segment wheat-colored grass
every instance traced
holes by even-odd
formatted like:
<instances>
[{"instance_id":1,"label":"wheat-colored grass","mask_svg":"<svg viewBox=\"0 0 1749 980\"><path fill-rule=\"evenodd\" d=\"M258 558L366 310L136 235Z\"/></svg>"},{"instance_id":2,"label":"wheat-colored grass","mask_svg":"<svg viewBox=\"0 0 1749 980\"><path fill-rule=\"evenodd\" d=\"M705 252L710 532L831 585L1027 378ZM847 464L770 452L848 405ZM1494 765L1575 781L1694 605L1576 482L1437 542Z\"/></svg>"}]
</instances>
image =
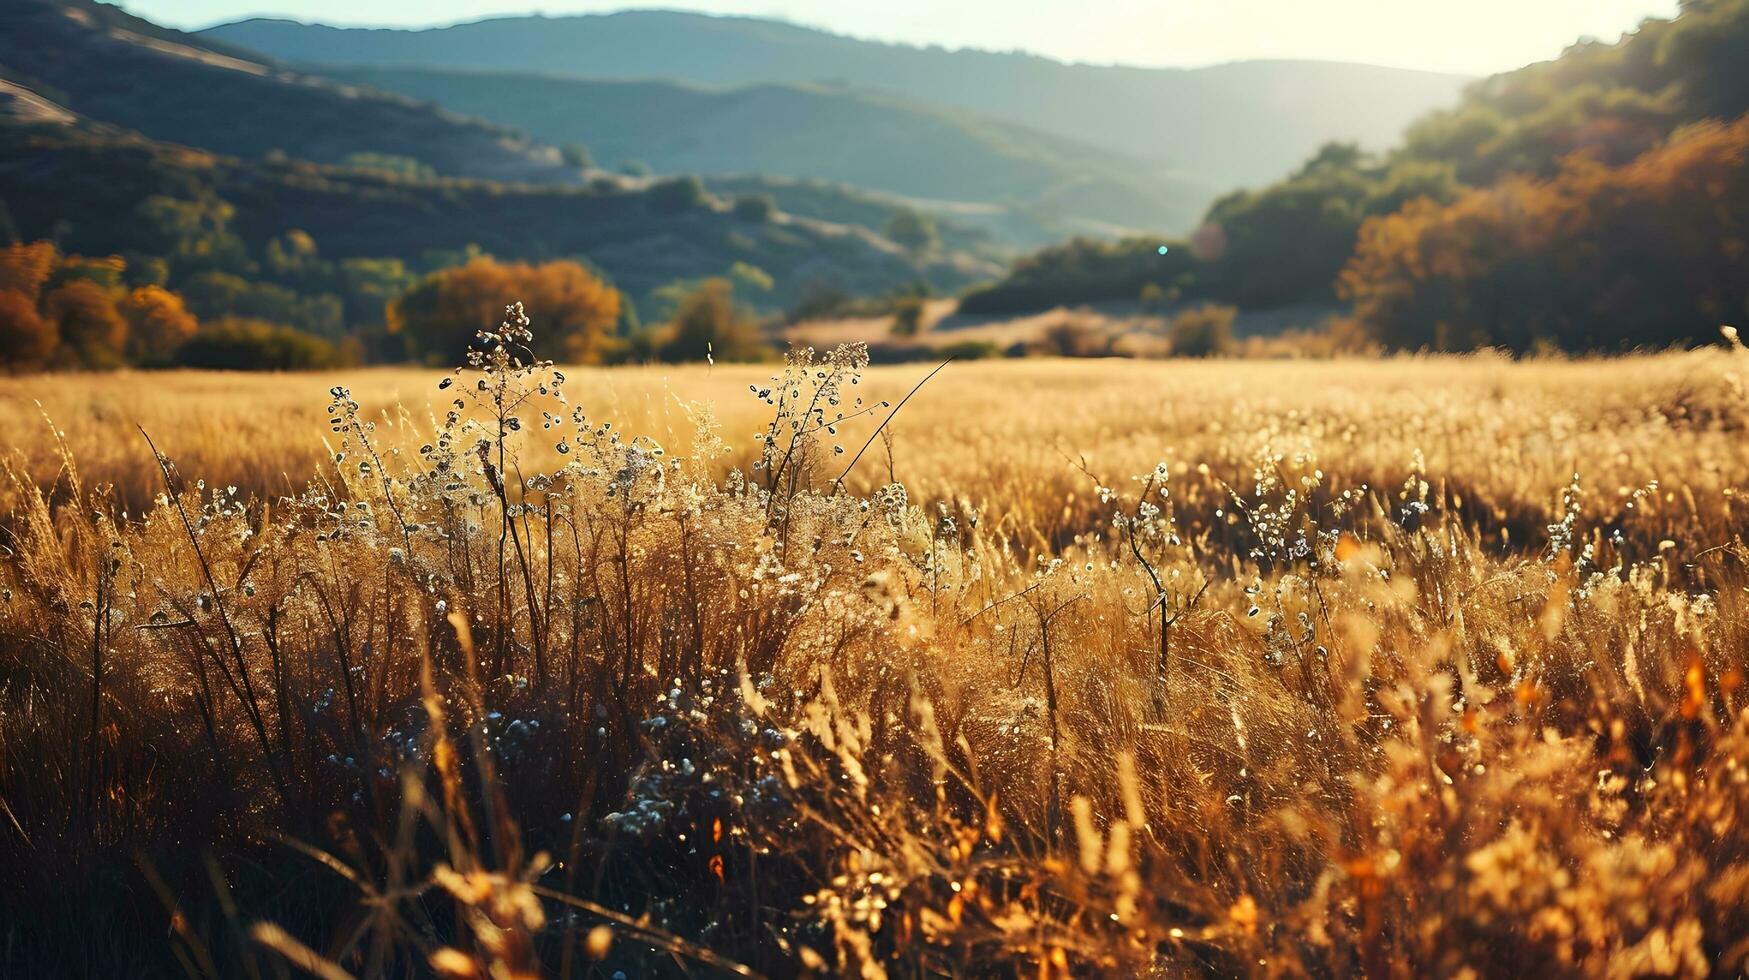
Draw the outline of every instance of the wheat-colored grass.
<instances>
[{"instance_id":1,"label":"wheat-colored grass","mask_svg":"<svg viewBox=\"0 0 1749 980\"><path fill-rule=\"evenodd\" d=\"M1737 436L1749 410L1735 392L1740 366L1717 351L1601 360L1515 362L1492 356L1336 361L1005 361L952 364L915 397L895 421L891 473L922 498L965 498L1046 536L1084 526L1093 505L1080 461L1113 478L1149 469L1162 458L1182 472L1204 464L1228 482L1245 480L1260 449L1316 455L1333 482L1345 485L1401 483L1414 461L1501 518L1551 514L1562 489L1577 470L1600 506L1658 480L1670 502L1721 512L1749 464L1749 445ZM343 381L383 426L385 442L409 450L419 445L448 403L429 368L368 368L293 375L204 372L137 372L0 379L0 425L35 480L47 484L60 464L57 429L89 482L113 484L125 503L144 504L160 491L138 425L191 476L261 494L298 490L326 464L328 388ZM670 444L690 436L689 405L706 405L721 422L732 453L723 465L746 462L765 415L747 386L769 384L770 366L701 366L571 370L570 399L591 415ZM869 399L898 400L931 366L871 367L859 390ZM875 486L890 474L886 447L876 445L858 466L859 487ZM549 445L530 439L523 456L530 471L558 463Z\"/></svg>"},{"instance_id":2,"label":"wheat-colored grass","mask_svg":"<svg viewBox=\"0 0 1749 980\"><path fill-rule=\"evenodd\" d=\"M1740 494L1749 483L1741 350L1568 362L1480 357L1310 363L1007 362L949 366L910 400L836 493L846 463L929 367L861 369L852 351L787 368L712 367L569 372L563 390L588 421L541 428L538 394L515 410L521 430L500 439L495 395L516 402L545 372L466 373L440 394L435 373L401 368L294 377L158 374L13 379L0 383L0 424L16 435L0 616L0 855L8 973L65 964L226 974L287 964L323 974L627 974L677 969L778 974L1732 975L1749 957L1749 655ZM464 418L441 419L456 392L472 392ZM175 466L161 474L136 423Z\"/></svg>"}]
</instances>

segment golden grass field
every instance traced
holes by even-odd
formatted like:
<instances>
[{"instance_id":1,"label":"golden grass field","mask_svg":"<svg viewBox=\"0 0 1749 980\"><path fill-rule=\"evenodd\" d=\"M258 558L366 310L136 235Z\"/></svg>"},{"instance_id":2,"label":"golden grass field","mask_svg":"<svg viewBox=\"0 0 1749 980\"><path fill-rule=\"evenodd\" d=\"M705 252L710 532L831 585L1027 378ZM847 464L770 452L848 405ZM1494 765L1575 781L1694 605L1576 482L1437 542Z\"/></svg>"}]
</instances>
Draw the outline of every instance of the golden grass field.
<instances>
[{"instance_id":1,"label":"golden grass field","mask_svg":"<svg viewBox=\"0 0 1749 980\"><path fill-rule=\"evenodd\" d=\"M1487 356L1338 361L985 361L952 364L918 393L895 420L891 471L917 498L965 498L1027 533L1053 536L1095 520L1093 485L1076 463L1115 480L1167 461L1180 480L1196 481L1201 464L1230 484L1247 481L1260 451L1315 457L1331 486L1399 487L1419 456L1423 474L1489 512L1489 523L1527 527L1554 515L1562 488L1579 471L1595 506L1610 507L1653 480L1701 526L1732 518L1730 489L1745 484L1749 451L1737 428L1749 412L1735 386L1748 371L1718 351L1599 360L1518 362ZM181 371L0 378L0 427L12 434L13 460L39 484L52 482L60 465L59 433L88 483L110 483L135 510L163 489L138 425L191 477L260 493L294 493L327 468L329 387L343 382L382 429L384 443L410 450L424 442L448 401L435 385L443 372L425 368L354 368L299 375ZM569 401L629 432L678 447L691 438L691 413L705 405L720 423L731 452L715 469L747 463L769 410L747 388L771 383L769 364L570 370ZM933 365L867 368L858 391L868 400L899 400ZM857 467L856 486L876 488L890 477L886 448L878 443ZM545 440L521 439L525 470L548 469L561 461ZM872 427L846 427L844 442L854 451Z\"/></svg>"},{"instance_id":2,"label":"golden grass field","mask_svg":"<svg viewBox=\"0 0 1749 980\"><path fill-rule=\"evenodd\" d=\"M1749 352L1723 349L1598 360L1514 360L1493 356L1337 361L1011 361L950 364L907 402L837 490L847 463L931 365L865 368L850 351L786 365L565 370L563 408L546 369L469 371L442 392L432 369L362 369L294 376L132 372L0 380L0 423L11 436L0 632L0 867L0 971L301 970L328 976L719 975L1732 975L1749 967L1749 607L1744 549ZM174 466L161 474L136 424Z\"/></svg>"}]
</instances>

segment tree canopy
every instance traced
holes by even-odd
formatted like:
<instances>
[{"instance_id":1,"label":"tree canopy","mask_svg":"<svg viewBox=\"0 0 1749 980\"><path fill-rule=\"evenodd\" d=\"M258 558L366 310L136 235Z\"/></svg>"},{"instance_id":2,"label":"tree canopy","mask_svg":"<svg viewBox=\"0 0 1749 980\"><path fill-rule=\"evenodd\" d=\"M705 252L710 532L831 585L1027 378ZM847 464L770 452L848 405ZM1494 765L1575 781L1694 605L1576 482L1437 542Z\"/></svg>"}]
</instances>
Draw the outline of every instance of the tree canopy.
<instances>
[{"instance_id":1,"label":"tree canopy","mask_svg":"<svg viewBox=\"0 0 1749 980\"><path fill-rule=\"evenodd\" d=\"M459 362L479 331L496 329L503 320L506 302L519 299L541 326L543 339L559 345L561 359L571 363L598 363L607 357L612 343L612 331L621 314L621 294L578 262L561 260L542 263L501 263L489 257L477 257L464 265L435 272L390 305L389 330L404 335L416 355L435 363Z\"/></svg>"}]
</instances>

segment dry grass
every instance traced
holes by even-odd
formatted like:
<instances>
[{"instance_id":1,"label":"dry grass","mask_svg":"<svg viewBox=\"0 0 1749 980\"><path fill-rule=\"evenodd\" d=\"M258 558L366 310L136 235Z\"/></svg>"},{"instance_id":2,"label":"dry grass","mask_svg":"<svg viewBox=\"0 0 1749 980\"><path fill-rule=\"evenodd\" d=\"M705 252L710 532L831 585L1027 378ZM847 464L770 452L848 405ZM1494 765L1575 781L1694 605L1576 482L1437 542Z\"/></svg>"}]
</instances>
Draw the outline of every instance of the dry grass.
<instances>
[{"instance_id":1,"label":"dry grass","mask_svg":"<svg viewBox=\"0 0 1749 980\"><path fill-rule=\"evenodd\" d=\"M1203 464L1229 484L1246 480L1259 449L1315 455L1333 486L1400 484L1418 454L1426 475L1489 511L1489 524L1540 532L1572 474L1579 470L1600 507L1656 480L1667 497L1694 496L1695 522L1729 521L1726 491L1749 469L1749 446L1738 435L1749 409L1733 392L1738 366L1719 351L1603 360L1514 362L1490 356L1338 361L1002 361L953 364L895 420L892 472L917 498L963 498L1050 541L1097 522L1090 485L1073 460L1112 475L1146 471L1163 458L1186 480ZM136 511L162 490L135 425L143 426L187 474L249 494L294 492L327 467L327 388L344 380L393 447L416 449L446 406L427 369L374 368L301 375L170 372L0 378L0 422L25 470L40 485L52 482L62 455L45 417L57 428L89 484L108 484ZM572 399L629 431L675 445L691 435L686 403L708 404L732 450L715 472L746 464L767 408L747 394L749 384L769 384L770 366L723 365L570 370ZM860 389L870 399L896 400L931 368L909 365L867 369ZM874 489L889 478L886 450L877 445L859 467L857 488ZM560 461L549 445L528 439L525 467L546 470Z\"/></svg>"},{"instance_id":2,"label":"dry grass","mask_svg":"<svg viewBox=\"0 0 1749 980\"><path fill-rule=\"evenodd\" d=\"M495 417L547 372L467 374L442 394L422 371L362 371L327 415L329 379L131 374L0 383L0 424L18 436L0 620L0 865L7 973L75 963L95 972L175 968L222 974L286 964L335 974L654 971L1175 975L1734 974L1749 956L1749 708L1741 685L1749 643L1740 494L1749 483L1741 351L1523 364L1488 357L1320 363L1000 363L951 366L909 402L838 494L835 477L925 368L862 369L848 350L769 382L770 368L572 371L563 388L586 422L536 393L508 436ZM208 479L166 498L137 420L182 473ZM446 424L444 399L460 389L485 399ZM34 397L66 434L63 452L35 414Z\"/></svg>"}]
</instances>

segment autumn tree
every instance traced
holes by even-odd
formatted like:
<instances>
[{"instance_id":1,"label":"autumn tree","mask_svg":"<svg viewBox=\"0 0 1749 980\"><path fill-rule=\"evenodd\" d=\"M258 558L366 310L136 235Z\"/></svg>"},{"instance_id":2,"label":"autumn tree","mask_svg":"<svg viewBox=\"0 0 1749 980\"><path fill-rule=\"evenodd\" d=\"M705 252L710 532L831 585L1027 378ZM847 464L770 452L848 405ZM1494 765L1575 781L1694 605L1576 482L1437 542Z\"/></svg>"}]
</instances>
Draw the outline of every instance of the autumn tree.
<instances>
[{"instance_id":1,"label":"autumn tree","mask_svg":"<svg viewBox=\"0 0 1749 980\"><path fill-rule=\"evenodd\" d=\"M53 289L44 296L42 306L44 316L57 325L61 340L86 366L111 367L119 364L128 338L128 323L117 310L114 294L90 279L75 279Z\"/></svg>"},{"instance_id":2,"label":"autumn tree","mask_svg":"<svg viewBox=\"0 0 1749 980\"><path fill-rule=\"evenodd\" d=\"M1390 347L1464 350L1488 343L1522 351L1543 342L1573 349L1656 347L1712 340L1721 324L1742 322L1749 308L1749 146L1749 116L1731 124L1699 123L1625 166L1612 168L1587 158L1572 159L1552 180L1516 177L1465 194L1447 206L1425 200L1363 225L1355 255L1341 275L1340 291L1375 338Z\"/></svg>"},{"instance_id":3,"label":"autumn tree","mask_svg":"<svg viewBox=\"0 0 1749 980\"><path fill-rule=\"evenodd\" d=\"M562 359L574 363L599 363L606 356L612 341L611 332L621 313L621 294L576 261L553 261L540 264L502 263L488 257L478 257L464 265L432 274L392 303L388 312L390 331L405 334L416 356L438 363L459 360L479 331L494 329L502 322L506 305L520 300L531 313L545 343L555 343Z\"/></svg>"},{"instance_id":4,"label":"autumn tree","mask_svg":"<svg viewBox=\"0 0 1749 980\"><path fill-rule=\"evenodd\" d=\"M16 291L27 298L33 305L39 300L42 289L61 261L60 253L50 241L40 241L27 244L16 243L0 247L0 290Z\"/></svg>"},{"instance_id":5,"label":"autumn tree","mask_svg":"<svg viewBox=\"0 0 1749 980\"><path fill-rule=\"evenodd\" d=\"M59 343L58 326L40 316L35 300L23 291L0 287L0 365L12 371L27 371L41 368L56 351Z\"/></svg>"},{"instance_id":6,"label":"autumn tree","mask_svg":"<svg viewBox=\"0 0 1749 980\"><path fill-rule=\"evenodd\" d=\"M198 321L185 307L181 297L158 286L148 285L134 289L117 307L128 324L128 354L137 363L167 363L173 353L197 333Z\"/></svg>"},{"instance_id":7,"label":"autumn tree","mask_svg":"<svg viewBox=\"0 0 1749 980\"><path fill-rule=\"evenodd\" d=\"M61 254L52 243L44 241L0 247L0 362L17 371L51 366L113 367L125 363L167 363L169 354L195 334L198 324L178 294L150 283L128 290L129 264L118 256L87 257Z\"/></svg>"}]
</instances>

